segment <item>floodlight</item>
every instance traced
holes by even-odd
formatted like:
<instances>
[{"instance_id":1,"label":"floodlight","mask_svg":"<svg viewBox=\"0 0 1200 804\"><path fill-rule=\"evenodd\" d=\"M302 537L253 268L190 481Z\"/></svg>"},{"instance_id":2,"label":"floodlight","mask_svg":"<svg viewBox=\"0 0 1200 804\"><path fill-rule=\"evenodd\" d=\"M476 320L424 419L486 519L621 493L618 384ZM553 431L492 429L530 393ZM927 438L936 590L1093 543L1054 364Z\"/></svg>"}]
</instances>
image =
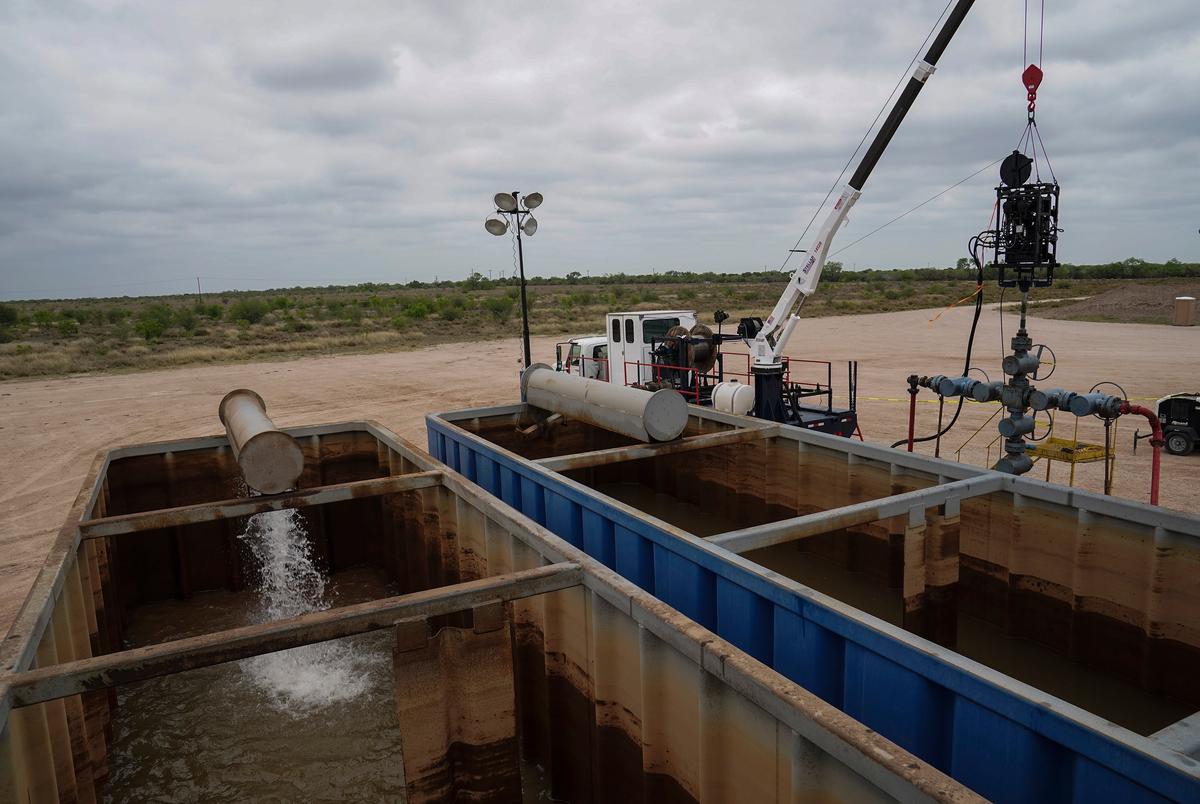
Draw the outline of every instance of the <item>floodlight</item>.
<instances>
[{"instance_id":1,"label":"floodlight","mask_svg":"<svg viewBox=\"0 0 1200 804\"><path fill-rule=\"evenodd\" d=\"M496 207L505 212L514 212L517 208L517 201L511 193L506 193L502 192L495 195L494 200Z\"/></svg>"},{"instance_id":2,"label":"floodlight","mask_svg":"<svg viewBox=\"0 0 1200 804\"><path fill-rule=\"evenodd\" d=\"M536 219L530 214L526 219L521 228L525 235L529 236L533 236L537 230L538 226Z\"/></svg>"},{"instance_id":3,"label":"floodlight","mask_svg":"<svg viewBox=\"0 0 1200 804\"><path fill-rule=\"evenodd\" d=\"M544 201L542 194L535 192L525 196L524 201L526 208L531 210L537 208Z\"/></svg>"},{"instance_id":4,"label":"floodlight","mask_svg":"<svg viewBox=\"0 0 1200 804\"><path fill-rule=\"evenodd\" d=\"M494 236L502 236L507 233L509 225L507 221L496 217L490 217L485 222L485 229Z\"/></svg>"}]
</instances>

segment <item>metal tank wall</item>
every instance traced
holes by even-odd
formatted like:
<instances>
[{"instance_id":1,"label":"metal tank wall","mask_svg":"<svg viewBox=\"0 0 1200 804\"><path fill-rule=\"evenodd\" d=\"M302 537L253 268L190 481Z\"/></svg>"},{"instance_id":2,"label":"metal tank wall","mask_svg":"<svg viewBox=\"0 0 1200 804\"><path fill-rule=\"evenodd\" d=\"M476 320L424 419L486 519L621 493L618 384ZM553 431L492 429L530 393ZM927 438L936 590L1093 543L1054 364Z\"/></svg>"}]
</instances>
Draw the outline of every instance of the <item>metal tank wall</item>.
<instances>
[{"instance_id":1,"label":"metal tank wall","mask_svg":"<svg viewBox=\"0 0 1200 804\"><path fill-rule=\"evenodd\" d=\"M99 455L10 633L0 647L0 801L90 801L104 795L116 686L371 630L392 630L392 673L410 801L520 800L521 761L544 767L549 793L573 801L977 800L973 792L785 678L375 424L351 423L289 430L306 448L307 472L300 491L268 497L227 496L238 485L226 442L213 438L121 448ZM284 508L301 509L332 566L373 565L396 578L402 594L279 621L122 650L122 624L143 602L246 582L228 543L230 530L251 513ZM140 559L124 542L148 548ZM152 551L154 539L172 549Z\"/></svg>"},{"instance_id":2,"label":"metal tank wall","mask_svg":"<svg viewBox=\"0 0 1200 804\"><path fill-rule=\"evenodd\" d=\"M1193 800L1200 795L1200 763L1166 744L1130 731L750 562L738 553L794 538L846 533L877 543L883 562L898 552L907 624L938 638L939 607L959 601L1008 626L1014 634L1034 638L1193 701L1200 633L1200 519L784 426L765 429L752 421L693 407L692 436L672 445L621 447L527 459L472 432L537 414L516 405L427 416L431 454L681 612L988 798L1003 801L1123 799L1136 800ZM592 471L638 481L705 506L730 508L748 519L745 530L703 539L593 490L586 475Z\"/></svg>"}]
</instances>

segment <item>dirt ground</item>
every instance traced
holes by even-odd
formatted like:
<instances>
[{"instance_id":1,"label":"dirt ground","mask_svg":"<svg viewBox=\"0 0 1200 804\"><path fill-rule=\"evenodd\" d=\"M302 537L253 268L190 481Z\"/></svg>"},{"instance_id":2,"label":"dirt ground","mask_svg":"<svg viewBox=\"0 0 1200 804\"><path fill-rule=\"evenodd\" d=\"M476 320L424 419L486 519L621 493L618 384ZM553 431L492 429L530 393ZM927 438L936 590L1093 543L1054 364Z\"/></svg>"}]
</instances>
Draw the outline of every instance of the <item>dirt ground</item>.
<instances>
[{"instance_id":1,"label":"dirt ground","mask_svg":"<svg viewBox=\"0 0 1200 804\"><path fill-rule=\"evenodd\" d=\"M1128 284L1115 287L1085 299L1072 301L1038 312L1048 318L1102 321L1115 321L1145 323L1167 323L1172 321L1174 316L1174 299L1179 296L1200 297L1200 281L1192 279L1150 284Z\"/></svg>"},{"instance_id":2,"label":"dirt ground","mask_svg":"<svg viewBox=\"0 0 1200 804\"><path fill-rule=\"evenodd\" d=\"M233 387L251 387L263 395L277 424L284 426L372 418L423 448L425 412L512 402L518 398L519 342L513 339L479 344L455 344L408 352L297 359L289 362L251 363L107 376L88 376L0 383L0 434L7 445L0 467L0 631L7 631L96 451L125 444L219 433L216 404ZM833 360L835 389L845 394L845 360L859 359L859 413L866 440L890 443L906 434L908 373L959 375L970 311L955 308L930 325L931 310L804 319L792 339L792 356ZM1110 324L1031 319L1030 330L1036 342L1050 343L1059 360L1053 377L1039 385L1085 391L1101 380L1119 380L1130 398L1152 407L1154 399L1171 392L1200 390L1200 328ZM1150 450L1144 442L1134 456L1130 447L1135 428L1147 429L1145 421L1122 421L1117 428L1116 494L1138 500L1148 499ZM1178 457L1163 454L1162 504L1179 510L1200 512L1200 454ZM961 456L964 461L984 464L996 421L986 422L996 407L969 404L942 446L942 456L955 461L955 451L978 429ZM1002 351L998 313L990 308L981 320L972 363L998 379ZM932 392L924 391L918 413L918 432L934 432L938 413ZM1102 480L1100 463L1080 467L1076 485L1099 490ZM535 359L552 361L554 338L538 338L534 343ZM1097 442L1103 435L1098 421L1085 420L1079 438ZM1075 417L1063 416L1057 434L1072 437ZM1051 480L1066 482L1068 467L1054 465ZM1005 338L1016 328L1016 315L1005 313ZM1046 477L1040 463L1031 476ZM932 455L932 443L917 448Z\"/></svg>"}]
</instances>

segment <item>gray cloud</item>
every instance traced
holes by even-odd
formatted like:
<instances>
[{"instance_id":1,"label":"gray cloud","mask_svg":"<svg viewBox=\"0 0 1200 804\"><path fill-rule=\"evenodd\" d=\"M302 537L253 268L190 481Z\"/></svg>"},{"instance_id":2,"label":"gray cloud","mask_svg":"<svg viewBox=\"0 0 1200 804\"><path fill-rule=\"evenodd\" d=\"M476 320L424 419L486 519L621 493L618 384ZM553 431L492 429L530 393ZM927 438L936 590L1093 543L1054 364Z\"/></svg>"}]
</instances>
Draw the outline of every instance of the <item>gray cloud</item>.
<instances>
[{"instance_id":1,"label":"gray cloud","mask_svg":"<svg viewBox=\"0 0 1200 804\"><path fill-rule=\"evenodd\" d=\"M353 43L330 43L317 40L273 49L252 55L243 56L244 68L254 83L265 89L284 92L318 92L363 90L386 82L391 74L391 59L386 51L363 51Z\"/></svg>"},{"instance_id":2,"label":"gray cloud","mask_svg":"<svg viewBox=\"0 0 1200 804\"><path fill-rule=\"evenodd\" d=\"M527 255L532 272L755 269L780 263L945 3L938 0L728 4L684 2L544 3L501 14L494 3L283 2L178 4L15 1L5 8L0 47L0 297L96 292L98 286L183 290L197 273L232 288L460 276L472 270L511 271L509 245L487 236L480 225L496 190L541 190L547 199ZM1192 0L1065 0L1049 5L1039 123L1063 191L1063 258L1078 262L1143 257L1196 259L1200 205L1192 189L1200 179L1200 26ZM849 242L1012 149L1023 125L1021 3L978 3L873 176L839 243ZM840 256L857 266L952 265L990 211L994 175L989 171Z\"/></svg>"}]
</instances>

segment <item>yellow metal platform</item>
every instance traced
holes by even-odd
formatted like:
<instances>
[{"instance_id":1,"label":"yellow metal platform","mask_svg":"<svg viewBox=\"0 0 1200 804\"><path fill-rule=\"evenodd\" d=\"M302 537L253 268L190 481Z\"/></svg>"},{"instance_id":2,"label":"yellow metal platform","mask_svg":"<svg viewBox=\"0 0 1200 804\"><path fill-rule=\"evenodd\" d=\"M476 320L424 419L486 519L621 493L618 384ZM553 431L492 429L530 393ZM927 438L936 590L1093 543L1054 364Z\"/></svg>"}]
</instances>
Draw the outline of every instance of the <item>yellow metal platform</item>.
<instances>
[{"instance_id":1,"label":"yellow metal platform","mask_svg":"<svg viewBox=\"0 0 1200 804\"><path fill-rule=\"evenodd\" d=\"M1101 461L1106 458L1106 451L1103 445L1078 442L1071 439L1049 437L1027 450L1029 456L1073 463L1087 463Z\"/></svg>"}]
</instances>

